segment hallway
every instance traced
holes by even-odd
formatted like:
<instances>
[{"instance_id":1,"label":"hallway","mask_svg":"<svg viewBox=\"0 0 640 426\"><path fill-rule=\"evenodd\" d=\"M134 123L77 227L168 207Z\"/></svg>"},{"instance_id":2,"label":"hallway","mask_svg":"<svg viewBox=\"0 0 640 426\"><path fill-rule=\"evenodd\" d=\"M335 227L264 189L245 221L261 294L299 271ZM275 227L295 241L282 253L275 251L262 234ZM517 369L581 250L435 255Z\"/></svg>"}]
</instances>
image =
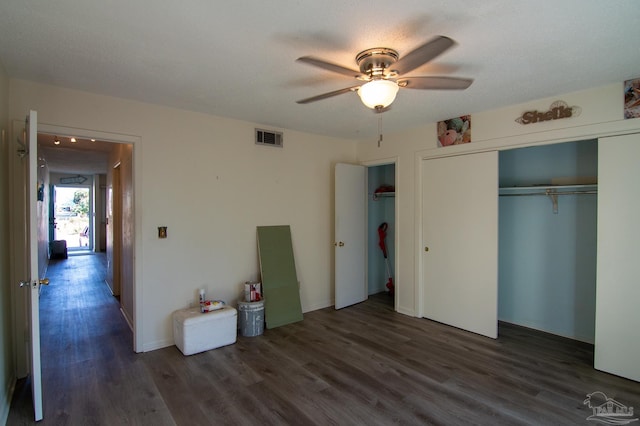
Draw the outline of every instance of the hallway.
<instances>
[{"instance_id":1,"label":"hallway","mask_svg":"<svg viewBox=\"0 0 640 426\"><path fill-rule=\"evenodd\" d=\"M47 272L50 284L41 288L40 310L44 420L38 424L46 425L81 424L126 424L135 418L154 425L174 424L153 383L138 355L133 352L132 333L120 312L118 300L112 296L104 281L106 268L106 256L103 252L89 255L75 255L63 260L51 260ZM25 380L18 382L7 425L34 424L31 401L30 384Z\"/></svg>"}]
</instances>

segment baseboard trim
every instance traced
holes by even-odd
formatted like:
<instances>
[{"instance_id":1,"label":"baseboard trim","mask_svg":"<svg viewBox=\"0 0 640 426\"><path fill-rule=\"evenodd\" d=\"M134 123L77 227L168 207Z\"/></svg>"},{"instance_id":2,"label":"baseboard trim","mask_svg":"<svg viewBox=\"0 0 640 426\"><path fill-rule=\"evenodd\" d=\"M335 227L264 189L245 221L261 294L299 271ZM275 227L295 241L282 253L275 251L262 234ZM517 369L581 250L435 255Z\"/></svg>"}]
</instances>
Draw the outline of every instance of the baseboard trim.
<instances>
[{"instance_id":1,"label":"baseboard trim","mask_svg":"<svg viewBox=\"0 0 640 426\"><path fill-rule=\"evenodd\" d=\"M333 302L331 301L326 301L324 302L318 303L312 304L314 305L305 306L302 313L306 313L321 309L322 309L333 306Z\"/></svg>"},{"instance_id":2,"label":"baseboard trim","mask_svg":"<svg viewBox=\"0 0 640 426\"><path fill-rule=\"evenodd\" d=\"M15 375L9 382L7 387L5 391L5 397L3 398L2 405L0 408L0 424L6 424L7 422L10 410L11 404L15 390L15 388L17 381Z\"/></svg>"},{"instance_id":3,"label":"baseboard trim","mask_svg":"<svg viewBox=\"0 0 640 426\"><path fill-rule=\"evenodd\" d=\"M159 340L157 341L144 344L143 348L143 352L148 352L169 347L174 345L174 341L172 339L171 341L167 340Z\"/></svg>"},{"instance_id":4,"label":"baseboard trim","mask_svg":"<svg viewBox=\"0 0 640 426\"><path fill-rule=\"evenodd\" d=\"M401 314L413 317L415 317L417 316L414 310L412 309L406 308L399 306L398 307L395 311Z\"/></svg>"},{"instance_id":5,"label":"baseboard trim","mask_svg":"<svg viewBox=\"0 0 640 426\"><path fill-rule=\"evenodd\" d=\"M121 314L127 323L131 331L133 332L133 326L131 322L125 312L121 307L120 310Z\"/></svg>"}]
</instances>

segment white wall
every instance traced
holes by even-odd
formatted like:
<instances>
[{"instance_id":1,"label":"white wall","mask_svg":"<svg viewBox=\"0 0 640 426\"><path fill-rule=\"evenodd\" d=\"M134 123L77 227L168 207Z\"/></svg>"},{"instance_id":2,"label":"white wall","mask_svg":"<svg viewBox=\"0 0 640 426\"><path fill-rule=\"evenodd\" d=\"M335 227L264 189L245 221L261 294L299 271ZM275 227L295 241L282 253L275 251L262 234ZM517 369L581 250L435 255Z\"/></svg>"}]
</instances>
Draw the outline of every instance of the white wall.
<instances>
[{"instance_id":1,"label":"white wall","mask_svg":"<svg viewBox=\"0 0 640 426\"><path fill-rule=\"evenodd\" d=\"M356 142L317 136L283 129L284 149L254 145L254 127L271 128L265 125L239 121L11 79L10 118L20 118L29 109L38 110L39 123L120 134L126 139L139 140L134 145L134 158L136 285L139 330L142 350L149 350L173 344L170 313L194 300L197 288L206 287L208 297L235 303L244 281L258 278L259 269L256 246L256 226L287 224L291 225L294 252L301 289L301 301L304 312L333 304L333 165L337 162L354 162L356 158ZM168 226L168 239L157 239L157 226Z\"/></svg>"},{"instance_id":2,"label":"white wall","mask_svg":"<svg viewBox=\"0 0 640 426\"><path fill-rule=\"evenodd\" d=\"M9 211L8 200L8 166L7 157L9 153L8 149L9 127L9 80L2 64L0 62L0 132L4 132L4 137L0 136L0 349L0 397L0 424L5 424L8 414L12 389L15 379L15 372L13 360L14 353L13 348L11 312L11 298L9 252L9 220L7 212Z\"/></svg>"},{"instance_id":3,"label":"white wall","mask_svg":"<svg viewBox=\"0 0 640 426\"><path fill-rule=\"evenodd\" d=\"M436 122L394 134L385 134L382 146L378 149L376 140L362 141L358 144L358 160L364 163L396 157L398 215L397 219L398 245L398 269L395 274L397 310L410 315L420 316L419 261L422 254L420 244L420 192L421 172L419 166L423 158L428 158L512 147L590 139L601 136L640 130L640 120L623 120L623 82L584 91L565 94L484 112L471 112L472 143L442 148L437 147ZM563 100L571 106L580 106L582 111L579 116L568 119L523 125L515 121L522 113L534 109L546 111L555 100ZM393 120L393 110L385 114L385 121Z\"/></svg>"}]
</instances>

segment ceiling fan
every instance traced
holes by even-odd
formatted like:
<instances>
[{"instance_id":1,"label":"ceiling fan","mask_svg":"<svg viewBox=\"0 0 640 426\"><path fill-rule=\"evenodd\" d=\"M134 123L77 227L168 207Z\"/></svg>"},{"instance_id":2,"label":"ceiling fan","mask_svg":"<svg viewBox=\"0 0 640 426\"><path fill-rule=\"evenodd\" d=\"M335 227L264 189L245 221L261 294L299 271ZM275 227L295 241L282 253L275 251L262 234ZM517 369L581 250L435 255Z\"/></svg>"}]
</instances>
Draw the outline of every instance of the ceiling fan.
<instances>
[{"instance_id":1,"label":"ceiling fan","mask_svg":"<svg viewBox=\"0 0 640 426\"><path fill-rule=\"evenodd\" d=\"M456 41L444 36L437 36L413 50L401 58L395 49L380 47L365 50L355 55L359 70L352 69L311 56L299 57L297 61L321 68L330 71L355 78L363 83L296 101L300 104L306 104L350 92L357 92L364 104L377 112L383 112L394 100L399 88L403 88L427 90L464 90L472 84L473 80L465 78L429 76L401 77L405 74L427 63L453 46Z\"/></svg>"}]
</instances>

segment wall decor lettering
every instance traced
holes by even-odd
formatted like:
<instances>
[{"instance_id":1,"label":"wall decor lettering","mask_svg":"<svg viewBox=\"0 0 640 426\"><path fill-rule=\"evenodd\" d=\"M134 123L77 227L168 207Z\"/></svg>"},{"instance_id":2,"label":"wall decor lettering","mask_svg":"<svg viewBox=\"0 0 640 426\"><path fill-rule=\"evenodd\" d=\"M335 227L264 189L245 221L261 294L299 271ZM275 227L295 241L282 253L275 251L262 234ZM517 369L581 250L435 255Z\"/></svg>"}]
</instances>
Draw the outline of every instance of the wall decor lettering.
<instances>
[{"instance_id":1,"label":"wall decor lettering","mask_svg":"<svg viewBox=\"0 0 640 426\"><path fill-rule=\"evenodd\" d=\"M582 110L579 106L570 106L564 101L559 100L552 103L547 111L542 112L535 110L525 112L519 117L514 120L523 125L547 121L569 118L579 116Z\"/></svg>"}]
</instances>

